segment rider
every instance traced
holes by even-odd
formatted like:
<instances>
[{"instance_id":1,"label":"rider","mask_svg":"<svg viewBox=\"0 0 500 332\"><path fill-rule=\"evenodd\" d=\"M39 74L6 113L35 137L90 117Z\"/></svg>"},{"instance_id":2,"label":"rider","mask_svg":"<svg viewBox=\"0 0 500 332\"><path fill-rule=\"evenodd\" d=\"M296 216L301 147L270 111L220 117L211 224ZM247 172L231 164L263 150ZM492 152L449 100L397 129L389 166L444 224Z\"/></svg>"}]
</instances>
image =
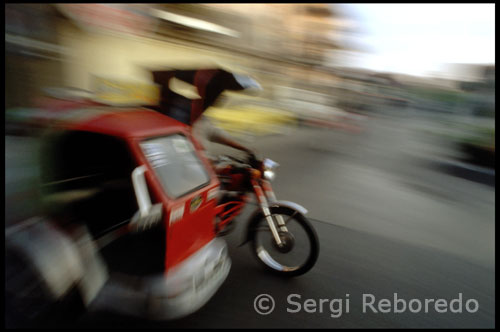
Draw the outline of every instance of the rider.
<instances>
[{"instance_id":1,"label":"rider","mask_svg":"<svg viewBox=\"0 0 500 332\"><path fill-rule=\"evenodd\" d=\"M233 74L221 69L201 69L199 70L191 70L157 71L152 73L155 82L161 85L161 92L160 107L159 111L186 124L192 126L195 138L200 141L205 149L210 146L210 142L221 144L246 152L251 156L255 156L252 150L239 143L233 139L223 130L213 125L209 119L203 115L204 111L213 104L224 90L242 90L250 88L256 88L260 89L260 85L254 80L247 76Z\"/></svg>"},{"instance_id":2,"label":"rider","mask_svg":"<svg viewBox=\"0 0 500 332\"><path fill-rule=\"evenodd\" d=\"M193 125L193 129L192 131L195 138L202 143L202 146L207 150L209 150L210 142L217 143L223 145L225 145L244 152L250 155L254 155L254 152L249 148L239 143L235 140L226 132L220 128L214 125L206 116L202 115Z\"/></svg>"}]
</instances>

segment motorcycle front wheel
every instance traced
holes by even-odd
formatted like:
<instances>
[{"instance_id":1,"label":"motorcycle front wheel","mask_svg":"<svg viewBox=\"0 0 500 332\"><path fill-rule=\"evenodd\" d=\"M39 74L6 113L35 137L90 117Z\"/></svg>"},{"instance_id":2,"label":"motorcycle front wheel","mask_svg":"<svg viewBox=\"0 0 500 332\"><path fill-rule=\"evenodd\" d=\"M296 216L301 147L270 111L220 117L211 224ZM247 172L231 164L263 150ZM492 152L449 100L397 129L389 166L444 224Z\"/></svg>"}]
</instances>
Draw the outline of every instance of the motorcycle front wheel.
<instances>
[{"instance_id":1,"label":"motorcycle front wheel","mask_svg":"<svg viewBox=\"0 0 500 332\"><path fill-rule=\"evenodd\" d=\"M302 214L295 210L287 207L280 206L270 208L271 215L283 245L278 246L267 221L263 213L259 213L250 229L250 237L252 244L251 248L253 254L257 259L268 270L279 275L287 277L293 277L301 275L309 271L316 263L319 253L319 241L316 232L310 223ZM285 228L280 228L278 224L279 215L285 224Z\"/></svg>"}]
</instances>

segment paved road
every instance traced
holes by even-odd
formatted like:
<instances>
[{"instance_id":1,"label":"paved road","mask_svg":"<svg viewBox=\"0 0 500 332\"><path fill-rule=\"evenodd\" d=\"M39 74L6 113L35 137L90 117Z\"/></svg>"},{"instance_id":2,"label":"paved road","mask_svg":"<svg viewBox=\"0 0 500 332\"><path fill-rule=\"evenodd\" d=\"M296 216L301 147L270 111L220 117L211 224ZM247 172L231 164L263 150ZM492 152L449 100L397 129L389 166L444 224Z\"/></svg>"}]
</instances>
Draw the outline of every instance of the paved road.
<instances>
[{"instance_id":1,"label":"paved road","mask_svg":"<svg viewBox=\"0 0 500 332\"><path fill-rule=\"evenodd\" d=\"M104 313L88 315L80 321L80 325L121 327L140 326L167 328L177 327L236 328L266 327L279 328L446 327L494 327L495 292L494 281L494 188L450 175L432 166L432 161L448 148L420 133L418 129L424 122L420 119L385 118L369 119L363 124L365 131L357 135L328 130L300 128L286 136L262 137L252 143L260 152L282 164L274 185L279 198L298 202L310 210L308 215L317 230L321 244L321 253L316 267L304 276L290 280L282 280L263 271L250 254L248 246L238 247L243 223L227 238L233 265L229 277L218 293L198 312L186 318L172 322L148 322ZM461 313L437 313L431 303L428 313L384 313L362 312L362 294L373 294L377 300L387 298L394 302L394 292L401 299L445 299L449 302L462 294L462 303L474 298L479 305L478 312L468 314L464 306ZM289 294L299 294L302 300L342 299L344 314L334 319L328 302L324 301L322 311L293 313L286 311L297 307L286 301ZM267 316L260 315L254 311L254 297L264 293L271 295L276 303L275 310ZM348 297L349 312L345 311Z\"/></svg>"}]
</instances>

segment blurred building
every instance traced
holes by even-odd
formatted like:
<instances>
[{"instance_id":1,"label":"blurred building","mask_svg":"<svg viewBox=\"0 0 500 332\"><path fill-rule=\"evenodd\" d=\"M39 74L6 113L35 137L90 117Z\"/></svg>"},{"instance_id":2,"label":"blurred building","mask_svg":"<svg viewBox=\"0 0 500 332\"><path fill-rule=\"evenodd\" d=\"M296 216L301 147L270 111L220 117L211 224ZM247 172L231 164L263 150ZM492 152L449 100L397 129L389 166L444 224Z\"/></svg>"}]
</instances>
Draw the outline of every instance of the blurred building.
<instances>
[{"instance_id":1,"label":"blurred building","mask_svg":"<svg viewBox=\"0 0 500 332\"><path fill-rule=\"evenodd\" d=\"M339 32L347 25L346 19L334 11L332 5L324 4L206 4L202 5L162 5L161 8L171 13L211 22L217 22L218 26L209 31L195 28L181 28L179 24L169 21L160 23L160 33L171 38L178 38L217 48L240 56L241 63L246 63L263 82L265 89L271 98L283 97L282 88L308 89L318 93L328 93L327 87L337 78L327 67L331 60L332 51L340 49Z\"/></svg>"},{"instance_id":2,"label":"blurred building","mask_svg":"<svg viewBox=\"0 0 500 332\"><path fill-rule=\"evenodd\" d=\"M42 4L5 4L5 93L6 97L5 108L24 106L45 87L63 84L62 75L62 61L66 49L60 44L57 31L56 12L53 7Z\"/></svg>"},{"instance_id":3,"label":"blurred building","mask_svg":"<svg viewBox=\"0 0 500 332\"><path fill-rule=\"evenodd\" d=\"M7 61L6 92L9 97L8 106L19 105L35 94L29 89L21 89L17 84L45 87L63 85L95 91L103 78L114 81L152 83L147 69L158 67L181 67L213 62L250 74L260 81L264 89L262 97L285 107L296 104L297 112L306 112L312 104L322 104L322 113L335 104L330 90L340 79L331 68L335 52L343 48L341 41L345 29L353 23L334 9L336 5L324 4L59 4L53 5L42 4L38 5L9 5L6 26ZM297 96L305 103L301 106L292 99L285 105L281 102ZM29 78L20 78L20 68L31 73ZM45 71L48 75L42 75L39 71Z\"/></svg>"},{"instance_id":4,"label":"blurred building","mask_svg":"<svg viewBox=\"0 0 500 332\"><path fill-rule=\"evenodd\" d=\"M400 112L408 106L409 102L406 82L397 75L390 73L382 73L360 68L349 68L344 67L335 69L336 75L340 78L340 82L332 90L332 94L335 96L336 104L339 108L353 112L364 112L362 111L374 112L384 110L388 108L394 108L395 112Z\"/></svg>"}]
</instances>

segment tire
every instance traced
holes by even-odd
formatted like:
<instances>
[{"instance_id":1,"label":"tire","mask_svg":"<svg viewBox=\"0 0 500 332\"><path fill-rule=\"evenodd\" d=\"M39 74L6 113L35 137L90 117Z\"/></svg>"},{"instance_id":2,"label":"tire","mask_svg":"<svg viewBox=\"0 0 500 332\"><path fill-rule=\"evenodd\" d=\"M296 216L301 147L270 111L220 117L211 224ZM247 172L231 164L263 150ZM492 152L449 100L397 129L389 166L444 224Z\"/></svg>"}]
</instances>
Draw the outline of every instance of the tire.
<instances>
[{"instance_id":1,"label":"tire","mask_svg":"<svg viewBox=\"0 0 500 332\"><path fill-rule=\"evenodd\" d=\"M257 260L263 265L265 269L271 272L284 277L296 277L304 274L313 268L319 256L319 241L316 232L308 220L300 213L292 208L281 206L271 207L270 210L272 216L277 215L288 216L290 221L296 221L297 225L300 226L305 233L310 245L309 252L303 263L298 266L295 266L291 268L285 267L285 269L278 269L272 266L269 261L267 262L261 258L263 254L262 251L265 250L259 241L259 229L264 225L268 228L268 225L262 212L257 215L254 219L249 230L249 238L252 243L251 247L252 253ZM290 225L288 221L286 225ZM269 235L271 233L268 229Z\"/></svg>"},{"instance_id":2,"label":"tire","mask_svg":"<svg viewBox=\"0 0 500 332\"><path fill-rule=\"evenodd\" d=\"M9 328L31 328L35 327L46 318L55 301L50 297L48 288L38 273L35 267L19 252L8 250L6 257L6 279L5 283L6 297L5 296L6 326Z\"/></svg>"},{"instance_id":3,"label":"tire","mask_svg":"<svg viewBox=\"0 0 500 332\"><path fill-rule=\"evenodd\" d=\"M82 312L83 306L82 299L76 287L67 292L63 299L55 299L50 293L48 286L43 279L34 264L21 252L15 249L8 248L6 252L5 291L5 315L7 328L42 328L70 326Z\"/></svg>"}]
</instances>

